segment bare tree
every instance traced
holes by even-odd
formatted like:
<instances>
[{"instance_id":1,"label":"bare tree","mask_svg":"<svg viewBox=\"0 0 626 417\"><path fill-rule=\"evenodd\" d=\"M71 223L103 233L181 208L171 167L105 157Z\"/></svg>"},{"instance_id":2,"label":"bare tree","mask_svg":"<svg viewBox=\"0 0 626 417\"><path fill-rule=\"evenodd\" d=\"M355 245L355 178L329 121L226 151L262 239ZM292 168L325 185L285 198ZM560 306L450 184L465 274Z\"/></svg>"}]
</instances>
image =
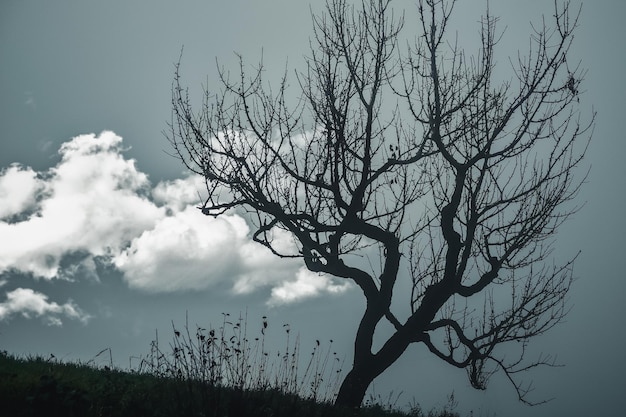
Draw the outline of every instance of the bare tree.
<instances>
[{"instance_id":1,"label":"bare tree","mask_svg":"<svg viewBox=\"0 0 626 417\"><path fill-rule=\"evenodd\" d=\"M572 12L569 2L556 6L552 22L533 26L529 52L510 58L510 78L495 73L494 53L499 40L495 18L486 13L480 26L481 44L470 58L448 36L454 1L419 0L417 17L422 31L406 48L400 46L404 15L394 15L389 0L365 0L356 8L343 0L328 0L325 14L313 17L312 45L305 70L295 73L301 100L289 106L287 75L274 91L263 81L263 67L247 72L241 58L239 75L233 79L221 70L222 91L214 95L206 90L202 106L195 110L177 71L173 86L173 115L168 137L186 167L205 177L209 195L201 209L205 215L218 216L237 207L250 212L254 239L280 257L300 257L309 270L355 282L368 302L355 335L353 364L338 393L337 404L359 407L371 382L399 358L411 343L424 344L437 358L466 371L473 387L484 389L493 371L503 371L524 403L531 387L520 383L519 373L540 365L554 365L550 356L529 361L524 357L528 340L560 323L567 311L565 302L572 278L572 260L556 267L550 257L555 230L577 209L573 202L586 173L574 174L586 150L594 117L582 124L577 104L584 71L566 60L580 11ZM285 253L273 243L276 228L291 233L297 245L297 252ZM376 327L387 321L394 327L392 335L373 350ZM380 263L365 267L356 255L369 256L378 252ZM510 342L517 349L504 355L499 347ZM405 291L393 295L397 282Z\"/></svg>"}]
</instances>

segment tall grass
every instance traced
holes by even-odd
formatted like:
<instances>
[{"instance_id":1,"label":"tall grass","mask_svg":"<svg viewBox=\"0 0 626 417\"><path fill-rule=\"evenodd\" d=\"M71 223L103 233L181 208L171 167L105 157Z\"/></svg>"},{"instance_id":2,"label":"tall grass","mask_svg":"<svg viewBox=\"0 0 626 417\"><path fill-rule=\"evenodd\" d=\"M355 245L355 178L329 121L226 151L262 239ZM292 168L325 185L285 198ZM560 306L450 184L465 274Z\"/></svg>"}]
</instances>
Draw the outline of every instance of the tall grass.
<instances>
[{"instance_id":1,"label":"tall grass","mask_svg":"<svg viewBox=\"0 0 626 417\"><path fill-rule=\"evenodd\" d=\"M270 353L267 339L270 325L266 316L261 317L259 334L250 337L247 313L234 318L228 313L222 313L223 317L221 325L216 328L210 326L206 328L198 326L191 328L187 316L183 328L178 328L172 321L173 339L164 350L157 334L150 345L150 351L146 358L141 358L137 372L198 383L212 387L226 387L238 390L275 390L315 401L328 402L334 401L342 376L343 362L333 350L333 339L326 344L316 340L310 350L308 359L301 358L302 350L299 335L292 335L289 324L282 324L281 328L284 335L284 346L275 353Z\"/></svg>"},{"instance_id":2,"label":"tall grass","mask_svg":"<svg viewBox=\"0 0 626 417\"><path fill-rule=\"evenodd\" d=\"M272 327L265 316L258 323L258 335L252 337L246 313L235 318L224 312L220 326L190 327L188 316L181 328L172 323L172 340L164 345L156 334L145 357L140 357L137 365L123 371L113 367L111 348L104 349L86 363L62 363L53 357L18 358L0 351L0 416L141 416L242 417L246 416L359 417L459 417L449 407L424 414L416 403L408 412L397 411L395 405L399 397L390 395L385 402L381 397L371 396L359 411L336 408L332 404L342 378L343 362L333 350L333 340L326 343L316 340L308 351L302 349L299 336L293 334L288 324L277 326L285 340L274 354L270 352L276 340L268 335ZM96 359L107 362L96 367Z\"/></svg>"}]
</instances>

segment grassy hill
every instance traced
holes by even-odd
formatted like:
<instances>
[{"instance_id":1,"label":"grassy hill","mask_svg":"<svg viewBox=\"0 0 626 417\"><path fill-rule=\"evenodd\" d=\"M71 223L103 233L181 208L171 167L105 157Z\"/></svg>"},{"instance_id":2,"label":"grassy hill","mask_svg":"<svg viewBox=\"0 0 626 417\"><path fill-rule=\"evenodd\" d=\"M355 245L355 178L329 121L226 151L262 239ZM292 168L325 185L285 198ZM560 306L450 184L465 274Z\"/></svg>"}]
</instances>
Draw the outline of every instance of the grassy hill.
<instances>
[{"instance_id":1,"label":"grassy hill","mask_svg":"<svg viewBox=\"0 0 626 417\"><path fill-rule=\"evenodd\" d=\"M172 323L173 339L163 351L157 335L150 345L150 351L134 370L121 370L114 367L110 348L102 351L96 357L109 352L109 364L96 366L93 360L87 363L64 363L53 357L19 357L0 350L0 416L133 417L137 416L164 417L345 417L459 417L450 406L424 414L417 404L406 412L396 411L393 399L369 398L360 410L340 409L332 405L341 379L343 364L332 347L332 339L327 347L317 339L304 361L300 357L300 338L292 336L288 325L281 325L286 341L278 352L270 354L266 337L268 330L267 317L262 317L260 334L254 337L248 335L247 316L234 318L225 312L221 324L216 328L189 327L187 319L183 328L178 328Z\"/></svg>"},{"instance_id":2,"label":"grassy hill","mask_svg":"<svg viewBox=\"0 0 626 417\"><path fill-rule=\"evenodd\" d=\"M99 369L84 364L64 363L39 357L31 358L20 358L0 351L0 416L117 416L121 417L132 416L176 417L187 416L227 416L232 417L255 416L279 417L283 416L338 417L355 415L352 410L339 409L326 402L302 398L296 395L282 392L276 388L243 390L180 378L165 377L145 373L120 371L106 367ZM418 407L409 412L392 411L378 404L369 404L357 412L358 417L400 417L405 416L420 417L425 416ZM458 414L444 410L437 413L433 412L426 414L433 417L452 417Z\"/></svg>"}]
</instances>

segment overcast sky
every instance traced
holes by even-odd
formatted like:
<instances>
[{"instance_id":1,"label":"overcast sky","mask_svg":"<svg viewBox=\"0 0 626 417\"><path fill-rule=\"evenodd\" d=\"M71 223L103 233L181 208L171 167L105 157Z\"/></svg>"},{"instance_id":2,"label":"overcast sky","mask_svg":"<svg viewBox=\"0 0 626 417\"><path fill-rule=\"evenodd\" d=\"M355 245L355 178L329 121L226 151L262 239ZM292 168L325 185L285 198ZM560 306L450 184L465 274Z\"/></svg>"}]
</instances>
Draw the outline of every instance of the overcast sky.
<instances>
[{"instance_id":1,"label":"overcast sky","mask_svg":"<svg viewBox=\"0 0 626 417\"><path fill-rule=\"evenodd\" d=\"M168 155L169 145L162 134L170 115L170 89L174 66L184 45L182 71L184 83L198 90L202 83L216 90L215 57L225 66L236 69L235 50L253 64L263 53L269 79L278 78L287 61L291 69L302 65L310 34L310 7L319 12L322 3L287 0L176 1L29 1L5 0L0 3L0 348L15 353L50 355L69 360L88 360L110 346L116 366L127 366L131 356L146 354L157 328L166 341L173 321L182 324L188 311L191 324L220 323L222 311L237 314L247 309L252 327L266 314L278 338L283 322L302 335L303 343L333 339L338 350L349 359L351 342L364 305L358 290L343 282L311 275L296 261L279 261L251 242L246 221L235 213L216 219L204 217L194 208L203 185L185 173L178 161ZM626 237L626 116L626 57L624 52L626 3L621 0L598 0L586 2L571 54L589 69L581 102L583 111L598 110L597 124L587 160L593 170L579 198L585 207L560 229L554 255L557 262L582 251L575 266L576 281L570 293L571 312L566 322L535 341L531 353L554 353L566 367L535 372L535 399L556 397L551 403L531 410L517 402L514 391L502 377L494 377L486 393L471 390L463 371L452 369L419 348L409 349L402 359L375 382L376 393L403 392L398 406L415 399L427 409L442 404L453 389L462 413L505 416L623 415L626 366L624 241ZM529 20L552 14L552 1L491 0L491 14L501 15L500 28L507 26L504 43L513 55L528 46ZM459 0L457 20L460 38L476 35L480 1ZM397 9L405 8L409 28L416 12L412 1L398 0Z\"/></svg>"}]
</instances>

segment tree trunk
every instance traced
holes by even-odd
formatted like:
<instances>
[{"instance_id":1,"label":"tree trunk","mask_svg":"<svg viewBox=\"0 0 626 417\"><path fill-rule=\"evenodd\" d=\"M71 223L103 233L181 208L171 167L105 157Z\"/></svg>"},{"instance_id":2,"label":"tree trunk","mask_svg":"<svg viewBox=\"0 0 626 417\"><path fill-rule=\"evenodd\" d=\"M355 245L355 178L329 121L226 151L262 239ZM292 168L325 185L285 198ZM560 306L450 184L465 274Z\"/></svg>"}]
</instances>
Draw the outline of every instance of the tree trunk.
<instances>
[{"instance_id":1,"label":"tree trunk","mask_svg":"<svg viewBox=\"0 0 626 417\"><path fill-rule=\"evenodd\" d=\"M335 405L345 407L356 409L360 407L366 394L367 389L377 375L368 370L368 367L358 367L354 366L346 376L342 383L335 401Z\"/></svg>"},{"instance_id":2,"label":"tree trunk","mask_svg":"<svg viewBox=\"0 0 626 417\"><path fill-rule=\"evenodd\" d=\"M411 341L406 330L398 331L391 337L386 342L376 355L369 354L371 347L371 338L363 338L357 337L357 342L354 344L365 343L366 347L355 348L355 357L352 369L348 373L342 383L335 401L335 405L353 408L355 409L360 407L366 394L367 389L374 379L391 366L404 352Z\"/></svg>"}]
</instances>

